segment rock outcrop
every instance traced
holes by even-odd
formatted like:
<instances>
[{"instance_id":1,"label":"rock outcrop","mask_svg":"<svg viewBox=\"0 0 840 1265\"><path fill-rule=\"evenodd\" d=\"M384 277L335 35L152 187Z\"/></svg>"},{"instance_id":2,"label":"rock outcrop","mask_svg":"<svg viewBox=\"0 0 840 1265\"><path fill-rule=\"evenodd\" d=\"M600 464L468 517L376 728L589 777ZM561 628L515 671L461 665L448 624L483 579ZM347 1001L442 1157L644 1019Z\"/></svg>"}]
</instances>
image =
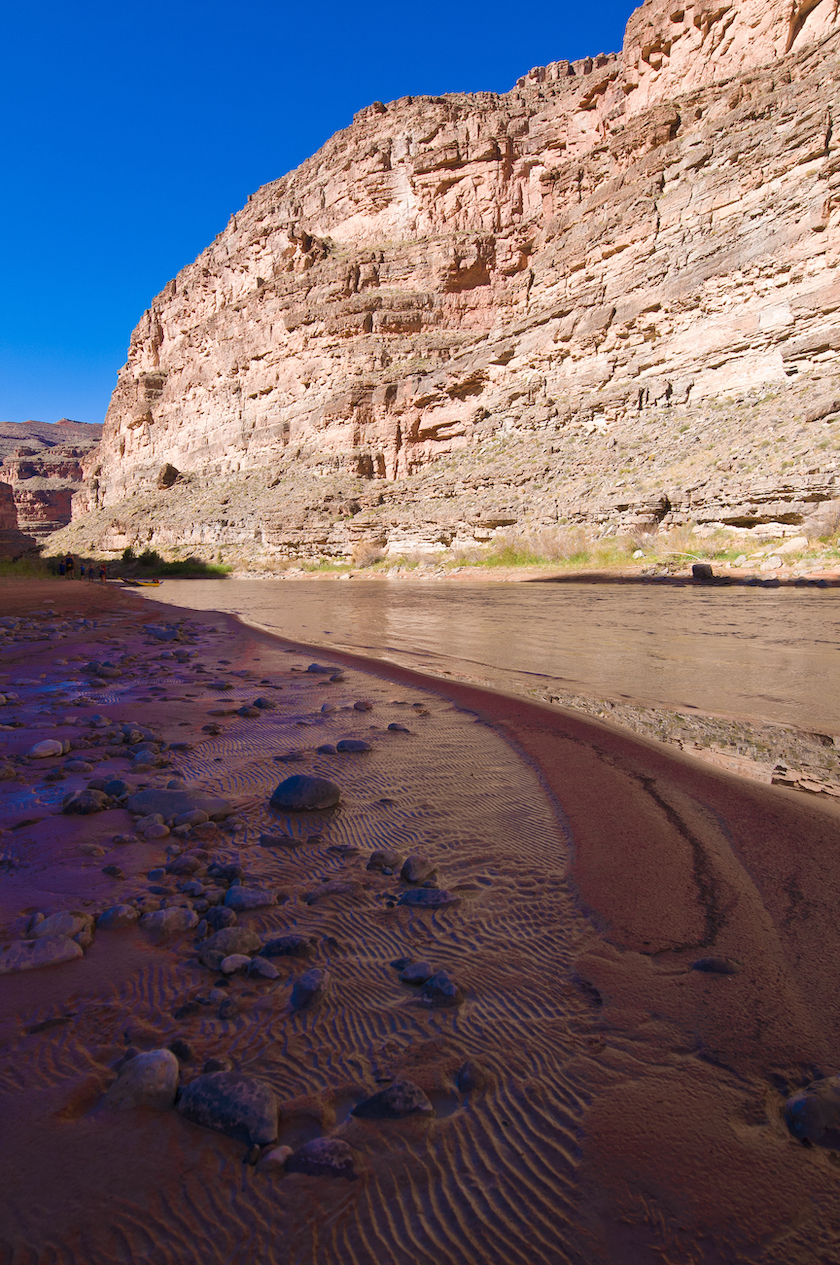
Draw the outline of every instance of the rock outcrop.
<instances>
[{"instance_id":1,"label":"rock outcrop","mask_svg":"<svg viewBox=\"0 0 840 1265\"><path fill-rule=\"evenodd\" d=\"M4 556L29 551L42 544L50 534L69 524L72 514L72 497L81 489L83 477L82 461L100 441L102 426L62 419L54 424L34 422L16 423L0 422L0 501L5 508L0 507L0 552Z\"/></svg>"},{"instance_id":2,"label":"rock outcrop","mask_svg":"<svg viewBox=\"0 0 840 1265\"><path fill-rule=\"evenodd\" d=\"M257 192L202 255L165 287L135 330L84 490L75 500L75 535L114 549L143 541L338 555L365 541L389 549L479 539L512 523L667 521L798 522L814 503L837 496L832 422L840 394L840 138L840 16L834 0L731 0L675 6L649 0L629 18L623 52L531 70L510 92L411 98L369 106L300 168Z\"/></svg>"}]
</instances>

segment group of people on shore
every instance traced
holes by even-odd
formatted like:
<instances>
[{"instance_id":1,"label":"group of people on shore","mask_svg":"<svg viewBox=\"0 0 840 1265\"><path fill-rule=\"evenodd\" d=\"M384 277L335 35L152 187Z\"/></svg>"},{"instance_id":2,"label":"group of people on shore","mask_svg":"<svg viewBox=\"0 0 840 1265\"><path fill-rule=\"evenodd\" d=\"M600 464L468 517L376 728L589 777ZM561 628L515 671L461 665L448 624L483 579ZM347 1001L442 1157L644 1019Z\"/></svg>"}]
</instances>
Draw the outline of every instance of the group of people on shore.
<instances>
[{"instance_id":1,"label":"group of people on shore","mask_svg":"<svg viewBox=\"0 0 840 1265\"><path fill-rule=\"evenodd\" d=\"M68 553L65 558L60 560L58 569L60 578L74 579L76 567L75 560L72 554ZM79 570L79 578L83 580L94 581L96 577L96 566L92 563L86 564L80 561ZM103 562L98 565L98 576L100 584L107 581L107 565Z\"/></svg>"}]
</instances>

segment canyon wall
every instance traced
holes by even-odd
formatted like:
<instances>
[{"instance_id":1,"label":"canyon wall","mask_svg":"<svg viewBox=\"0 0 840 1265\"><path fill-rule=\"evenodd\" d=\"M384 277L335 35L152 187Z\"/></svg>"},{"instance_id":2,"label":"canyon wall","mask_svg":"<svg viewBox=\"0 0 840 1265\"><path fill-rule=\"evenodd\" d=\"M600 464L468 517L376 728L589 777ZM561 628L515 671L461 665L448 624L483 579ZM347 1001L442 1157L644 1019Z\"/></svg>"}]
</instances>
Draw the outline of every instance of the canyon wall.
<instances>
[{"instance_id":1,"label":"canyon wall","mask_svg":"<svg viewBox=\"0 0 840 1265\"><path fill-rule=\"evenodd\" d=\"M509 92L410 98L369 106L300 168L255 193L211 245L159 294L135 331L105 422L102 444L74 506L76 538L113 548L136 542L251 545L276 552L344 553L362 538L390 547L473 538L513 523L661 521L798 522L814 503L836 496L835 392L840 356L840 136L840 18L835 0L722 0L686 5L649 0L630 16L622 52L534 69Z\"/></svg>"},{"instance_id":2,"label":"canyon wall","mask_svg":"<svg viewBox=\"0 0 840 1265\"><path fill-rule=\"evenodd\" d=\"M54 424L31 421L23 423L0 422L0 556L16 556L45 544L51 534L67 526L71 520L73 496L81 490L83 478L82 462L99 443L103 427L62 419Z\"/></svg>"}]
</instances>

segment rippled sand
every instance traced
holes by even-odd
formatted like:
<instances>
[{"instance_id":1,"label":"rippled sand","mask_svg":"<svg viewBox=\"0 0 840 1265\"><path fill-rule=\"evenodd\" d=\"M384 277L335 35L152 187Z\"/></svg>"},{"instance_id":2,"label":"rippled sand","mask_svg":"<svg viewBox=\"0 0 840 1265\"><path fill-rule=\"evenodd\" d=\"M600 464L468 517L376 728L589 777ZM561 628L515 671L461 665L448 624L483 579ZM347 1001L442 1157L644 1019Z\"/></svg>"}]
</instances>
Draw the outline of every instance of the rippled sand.
<instances>
[{"instance_id":1,"label":"rippled sand","mask_svg":"<svg viewBox=\"0 0 840 1265\"><path fill-rule=\"evenodd\" d=\"M780 1118L782 1094L815 1074L835 1072L840 1040L835 922L839 813L787 790L752 785L578 715L338 654L346 681L326 686L297 672L310 658L224 617L204 615L199 658L235 688L195 698L186 673L114 683L90 707L117 718L153 720L167 738L196 744L174 760L189 782L236 797L245 830L219 836L212 859L239 860L248 875L289 895L286 903L239 917L262 934L296 930L317 941L313 963L283 962L280 981L233 978L240 1013L223 1021L212 1007L177 1021L172 1011L211 986L215 977L197 963L191 935L155 946L139 931L100 933L82 961L0 980L0 1082L4 1138L0 1163L0 1242L8 1265L143 1259L153 1262L543 1262L801 1262L836 1258L836 1156L792 1142ZM196 1056L181 1068L184 1084L214 1055L271 1082L281 1103L280 1142L294 1146L321 1133L343 1137L356 1151L358 1180L263 1173L245 1162L245 1146L167 1112L105 1112L98 1103L125 1046L167 1046L176 1036L188 1039ZM1 847L22 863L0 879L4 938L21 934L25 910L104 906L146 889L145 872L164 857L164 842L111 847L111 836L132 826L123 809L72 820L53 813L72 780L0 792L6 824L43 814L43 820L3 834ZM382 846L425 853L460 903L432 914L394 905L401 882L365 870L369 851ZM265 803L275 784L291 772L317 772L341 784L344 804L338 813L277 817ZM435 1119L372 1122L349 1116L356 1101L402 1075L424 1087L436 1109ZM466 994L459 1009L426 1011L388 963L400 957L424 958L450 973ZM219 718L222 734L202 735L208 711L252 700L264 678L283 685L278 709L258 719ZM151 657L137 624L174 611L108 594L112 628ZM329 967L332 988L316 1011L290 1013L290 982L310 964ZM55 649L26 647L7 672L54 676ZM735 977L702 975L689 967L704 953L726 954L744 965ZM317 744L363 736L375 750L359 755L316 755ZM479 1067L483 1084L466 1095L456 1090L456 1074L467 1059ZM351 890L306 904L306 895L331 878L349 881ZM265 830L299 839L294 850L260 847ZM50 732L2 734L15 751ZM167 701L138 703L151 682L165 684ZM100 871L116 860L129 877L114 881ZM99 859L77 851L92 840L109 850ZM272 758L293 748L304 758L287 766ZM125 769L117 759L95 772Z\"/></svg>"}]
</instances>

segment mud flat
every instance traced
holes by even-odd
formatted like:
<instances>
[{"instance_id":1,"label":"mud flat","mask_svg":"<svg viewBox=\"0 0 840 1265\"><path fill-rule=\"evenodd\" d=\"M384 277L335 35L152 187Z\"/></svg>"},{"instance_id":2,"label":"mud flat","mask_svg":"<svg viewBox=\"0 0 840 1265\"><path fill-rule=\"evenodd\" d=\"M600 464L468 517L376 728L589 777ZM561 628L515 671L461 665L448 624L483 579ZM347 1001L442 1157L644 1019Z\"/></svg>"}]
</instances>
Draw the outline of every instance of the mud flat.
<instances>
[{"instance_id":1,"label":"mud flat","mask_svg":"<svg viewBox=\"0 0 840 1265\"><path fill-rule=\"evenodd\" d=\"M837 1256L836 1152L830 1134L804 1146L784 1125L784 1099L840 1064L838 807L787 789L748 782L592 718L332 651L313 654L214 613L181 610L70 581L1 587L0 708L0 1091L5 1136L0 1154L0 1259L11 1264L142 1259L152 1262L479 1262L813 1261ZM269 802L277 786L298 774L334 784L340 803L308 811ZM20 971L40 954L67 960ZM53 755L26 754L45 741L63 749Z\"/></svg>"}]
</instances>

